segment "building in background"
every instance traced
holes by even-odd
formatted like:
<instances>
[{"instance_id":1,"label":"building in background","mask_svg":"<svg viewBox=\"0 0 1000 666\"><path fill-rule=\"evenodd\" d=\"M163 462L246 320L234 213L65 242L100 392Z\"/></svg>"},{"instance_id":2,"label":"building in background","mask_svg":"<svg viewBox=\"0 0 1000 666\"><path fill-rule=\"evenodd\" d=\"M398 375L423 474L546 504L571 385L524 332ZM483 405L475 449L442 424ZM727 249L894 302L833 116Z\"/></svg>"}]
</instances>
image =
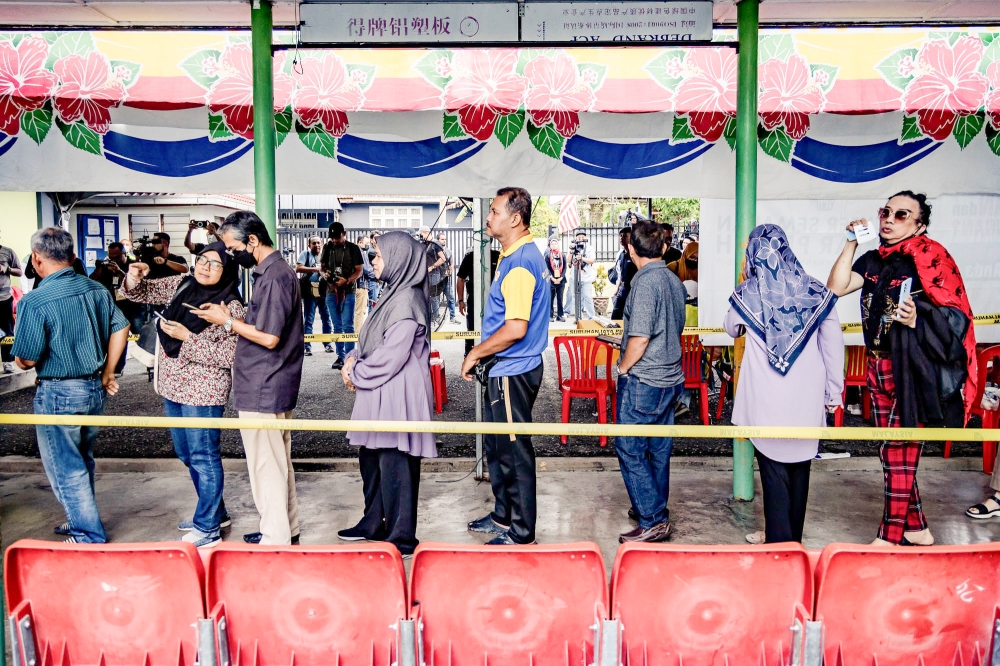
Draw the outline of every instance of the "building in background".
<instances>
[{"instance_id":1,"label":"building in background","mask_svg":"<svg viewBox=\"0 0 1000 666\"><path fill-rule=\"evenodd\" d=\"M336 195L278 195L279 220L277 227L292 229L327 229L333 222L340 221L342 207Z\"/></svg>"}]
</instances>

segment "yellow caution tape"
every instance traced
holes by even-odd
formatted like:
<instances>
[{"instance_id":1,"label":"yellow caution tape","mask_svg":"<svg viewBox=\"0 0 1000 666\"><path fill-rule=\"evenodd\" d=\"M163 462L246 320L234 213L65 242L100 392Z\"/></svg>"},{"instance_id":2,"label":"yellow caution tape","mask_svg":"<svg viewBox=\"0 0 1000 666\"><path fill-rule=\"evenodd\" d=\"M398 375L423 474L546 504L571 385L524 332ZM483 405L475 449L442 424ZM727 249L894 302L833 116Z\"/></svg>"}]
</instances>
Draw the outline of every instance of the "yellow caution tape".
<instances>
[{"instance_id":1,"label":"yellow caution tape","mask_svg":"<svg viewBox=\"0 0 1000 666\"><path fill-rule=\"evenodd\" d=\"M658 425L531 423L484 423L440 421L355 421L348 420L209 418L19 414L0 414L0 424L160 428L199 428L352 432L427 432L439 434L491 434L658 437L732 439L737 438L903 441L998 441L1000 433L992 429L948 429L825 427Z\"/></svg>"},{"instance_id":2,"label":"yellow caution tape","mask_svg":"<svg viewBox=\"0 0 1000 666\"><path fill-rule=\"evenodd\" d=\"M601 335L620 336L624 330L620 328L596 328L592 329L549 329L549 337L564 336L588 336L593 337ZM352 334L316 334L304 336L304 342L356 342L359 338L358 333ZM473 339L480 339L481 333L477 331L447 331L432 333L432 340ZM698 335L721 334L725 333L724 328L698 327L685 327L683 335ZM1000 324L1000 313L979 315L974 317L975 325L983 326ZM862 331L862 323L846 323L841 325L842 331L846 333L856 333ZM0 339L0 345L13 345L14 338L9 336ZM138 335L130 335L129 340L134 341L138 340Z\"/></svg>"}]
</instances>

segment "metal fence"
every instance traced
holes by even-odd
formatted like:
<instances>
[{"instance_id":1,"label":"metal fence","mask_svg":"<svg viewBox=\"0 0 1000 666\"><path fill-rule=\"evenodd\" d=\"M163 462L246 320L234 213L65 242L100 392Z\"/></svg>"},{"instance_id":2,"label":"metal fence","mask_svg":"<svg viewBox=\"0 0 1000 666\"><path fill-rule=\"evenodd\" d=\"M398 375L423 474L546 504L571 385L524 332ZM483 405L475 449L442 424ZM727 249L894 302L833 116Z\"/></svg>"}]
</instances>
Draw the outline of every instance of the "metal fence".
<instances>
[{"instance_id":1,"label":"metal fence","mask_svg":"<svg viewBox=\"0 0 1000 666\"><path fill-rule=\"evenodd\" d=\"M277 248L282 254L287 262L293 266L301 252L307 249L309 237L318 236L325 242L328 236L328 230L321 228L278 228ZM469 228L450 229L435 229L432 234L436 241L438 234L443 233L446 238L446 247L451 250L455 263L459 264L466 253L473 248L473 230ZM347 228L346 232L348 240L355 243L363 235L367 236L372 230L367 228ZM499 245L495 243L498 250Z\"/></svg>"},{"instance_id":2,"label":"metal fence","mask_svg":"<svg viewBox=\"0 0 1000 666\"><path fill-rule=\"evenodd\" d=\"M576 233L583 232L587 234L588 243L595 249L597 262L612 262L616 260L618 253L621 249L619 238L618 227L607 225L607 226L579 227L575 231L561 237L561 244L563 252L570 252L570 245L574 242ZM559 234L557 227L549 225L549 237Z\"/></svg>"}]
</instances>

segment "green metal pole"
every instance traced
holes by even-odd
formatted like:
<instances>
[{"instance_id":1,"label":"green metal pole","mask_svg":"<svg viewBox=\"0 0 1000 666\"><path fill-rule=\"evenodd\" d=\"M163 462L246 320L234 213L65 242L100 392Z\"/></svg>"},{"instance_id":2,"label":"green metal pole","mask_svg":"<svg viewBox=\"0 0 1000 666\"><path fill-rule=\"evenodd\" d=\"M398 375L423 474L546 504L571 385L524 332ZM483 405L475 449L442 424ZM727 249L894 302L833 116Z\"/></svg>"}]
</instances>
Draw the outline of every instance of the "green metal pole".
<instances>
[{"instance_id":1,"label":"green metal pole","mask_svg":"<svg viewBox=\"0 0 1000 666\"><path fill-rule=\"evenodd\" d=\"M273 106L272 35L273 17L271 0L253 0L251 8L251 27L252 41L254 116L254 169L256 212L266 226L273 242L277 242L276 227L276 191L275 168L276 133Z\"/></svg>"},{"instance_id":2,"label":"green metal pole","mask_svg":"<svg viewBox=\"0 0 1000 666\"><path fill-rule=\"evenodd\" d=\"M757 84L759 0L739 0L737 6L737 17L739 48L738 67L736 133L736 194L735 267L736 281L739 281L749 233L756 227L757 149ZM733 494L735 499L752 501L754 496L753 458L754 450L752 443L744 439L733 439Z\"/></svg>"}]
</instances>

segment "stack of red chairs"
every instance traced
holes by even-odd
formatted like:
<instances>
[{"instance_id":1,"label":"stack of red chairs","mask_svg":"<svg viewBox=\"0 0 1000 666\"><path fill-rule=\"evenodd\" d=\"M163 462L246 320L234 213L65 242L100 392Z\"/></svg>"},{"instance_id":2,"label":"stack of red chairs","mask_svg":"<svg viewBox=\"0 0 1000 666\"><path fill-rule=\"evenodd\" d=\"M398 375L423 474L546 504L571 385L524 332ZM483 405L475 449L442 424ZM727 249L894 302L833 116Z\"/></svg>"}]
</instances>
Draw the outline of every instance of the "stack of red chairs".
<instances>
[{"instance_id":1,"label":"stack of red chairs","mask_svg":"<svg viewBox=\"0 0 1000 666\"><path fill-rule=\"evenodd\" d=\"M598 423L607 423L607 398L611 399L612 422L617 422L616 389L612 373L612 358L614 350L609 344L588 336L558 336L553 339L557 368L558 385L562 395L562 423L569 423L571 403L573 398L595 398ZM598 374L598 357L604 351L604 362L605 372L603 377ZM561 352L565 352L568 359L568 374L564 375L563 356ZM600 436L600 446L607 446L607 436ZM567 444L568 435L562 435L561 444Z\"/></svg>"},{"instance_id":2,"label":"stack of red chairs","mask_svg":"<svg viewBox=\"0 0 1000 666\"><path fill-rule=\"evenodd\" d=\"M978 375L979 381L976 395L973 401L971 414L981 416L983 429L996 429L1000 424L997 411L983 409L982 405L987 379L991 370L997 367L995 363L1000 361L1000 346L991 346L979 352L977 356ZM992 474L997 452L997 441L987 442L982 443L983 467L983 473ZM950 458L952 442L946 441L944 447L943 457Z\"/></svg>"},{"instance_id":3,"label":"stack of red chairs","mask_svg":"<svg viewBox=\"0 0 1000 666\"><path fill-rule=\"evenodd\" d=\"M844 388L842 394L842 406L837 409L834 418L834 427L842 427L844 420L844 410L846 406L847 387L861 387L861 405L863 418L867 421L871 418L871 401L870 390L867 384L867 349L863 346L850 346L846 348L845 361L845 375Z\"/></svg>"},{"instance_id":4,"label":"stack of red chairs","mask_svg":"<svg viewBox=\"0 0 1000 666\"><path fill-rule=\"evenodd\" d=\"M430 351L430 371L434 401L435 413L439 414L443 412L443 407L448 401L446 378L446 370L444 361L441 357L440 352L434 351Z\"/></svg>"},{"instance_id":5,"label":"stack of red chairs","mask_svg":"<svg viewBox=\"0 0 1000 666\"><path fill-rule=\"evenodd\" d=\"M684 388L698 391L701 421L703 425L711 425L709 402L708 384L703 372L703 365L704 349L699 337L695 335L681 337L682 355L682 364L685 377Z\"/></svg>"}]
</instances>

